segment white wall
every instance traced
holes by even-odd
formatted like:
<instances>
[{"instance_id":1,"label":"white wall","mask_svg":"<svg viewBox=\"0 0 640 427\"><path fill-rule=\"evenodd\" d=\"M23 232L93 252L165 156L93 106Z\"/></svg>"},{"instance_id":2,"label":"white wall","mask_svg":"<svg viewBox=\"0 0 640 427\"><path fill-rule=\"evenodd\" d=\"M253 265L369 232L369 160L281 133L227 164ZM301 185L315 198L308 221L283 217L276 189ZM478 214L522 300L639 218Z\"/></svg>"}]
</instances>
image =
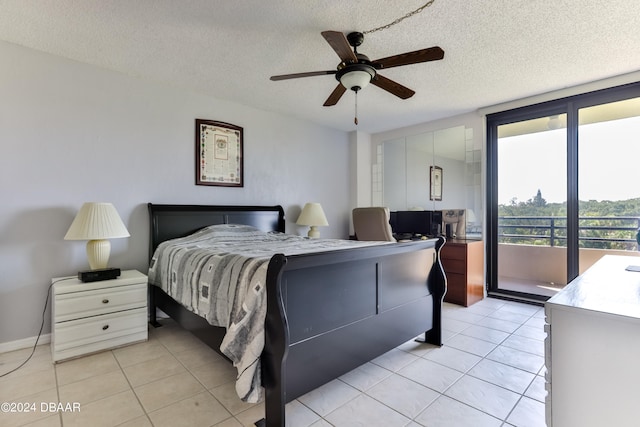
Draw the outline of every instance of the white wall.
<instances>
[{"instance_id":1,"label":"white wall","mask_svg":"<svg viewBox=\"0 0 640 427\"><path fill-rule=\"evenodd\" d=\"M301 206L309 200L323 203L330 226L321 229L323 237L347 237L349 230L350 206L349 168L350 155L348 134L306 122L131 77L5 43L0 41L0 142L2 149L0 167L0 344L37 335L47 290L52 277L72 275L88 268L83 242L64 241L63 236L84 201L106 201L114 203L131 234L130 238L113 240L110 266L146 271L148 252L148 224L146 203L231 204L283 205L287 218L287 231L304 235L307 230L294 225ZM228 122L244 128L244 188L195 186L195 118ZM44 333L50 332L49 313L47 309Z\"/></svg>"},{"instance_id":2,"label":"white wall","mask_svg":"<svg viewBox=\"0 0 640 427\"><path fill-rule=\"evenodd\" d=\"M371 156L371 135L360 131L355 131L350 133L351 156L352 160L351 173L352 193L354 197L352 201L352 208L371 206L371 188L372 183Z\"/></svg>"}]
</instances>

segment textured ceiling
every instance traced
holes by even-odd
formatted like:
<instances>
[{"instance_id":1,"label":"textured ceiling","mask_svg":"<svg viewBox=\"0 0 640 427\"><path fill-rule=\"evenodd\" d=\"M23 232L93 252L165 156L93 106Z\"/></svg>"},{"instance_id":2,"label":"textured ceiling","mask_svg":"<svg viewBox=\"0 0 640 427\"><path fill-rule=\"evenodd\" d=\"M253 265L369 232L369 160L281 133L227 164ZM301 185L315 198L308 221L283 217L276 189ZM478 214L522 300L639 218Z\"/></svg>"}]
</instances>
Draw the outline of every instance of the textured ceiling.
<instances>
[{"instance_id":1,"label":"textured ceiling","mask_svg":"<svg viewBox=\"0 0 640 427\"><path fill-rule=\"evenodd\" d=\"M358 93L358 126L354 126L354 94L348 91L334 108L321 106L338 82L330 75L274 82L268 79L272 75L334 69L340 60L320 34L323 30L364 31L383 25L424 4L425 0L391 1L375 0L68 0L0 0L0 39L86 63L244 104L301 118L346 131L357 130L374 133L468 112L490 105L640 70L640 7L637 0L594 1L576 0L435 0L432 6L388 29L367 35L359 51L375 59L437 45L445 50L444 60L384 70L381 74L417 91L411 99L401 100L371 85Z\"/></svg>"}]
</instances>

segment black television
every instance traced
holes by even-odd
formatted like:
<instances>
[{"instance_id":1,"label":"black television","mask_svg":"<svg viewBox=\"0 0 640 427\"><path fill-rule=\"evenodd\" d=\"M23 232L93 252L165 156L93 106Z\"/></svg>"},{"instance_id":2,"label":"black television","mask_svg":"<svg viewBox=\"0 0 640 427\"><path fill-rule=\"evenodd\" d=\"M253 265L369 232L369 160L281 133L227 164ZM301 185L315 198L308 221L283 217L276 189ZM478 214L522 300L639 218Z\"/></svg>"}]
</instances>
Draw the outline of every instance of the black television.
<instances>
[{"instance_id":1,"label":"black television","mask_svg":"<svg viewBox=\"0 0 640 427\"><path fill-rule=\"evenodd\" d=\"M442 215L441 211L397 211L392 213L391 224L393 232L398 235L417 235L434 236L440 234L440 229L442 222Z\"/></svg>"}]
</instances>

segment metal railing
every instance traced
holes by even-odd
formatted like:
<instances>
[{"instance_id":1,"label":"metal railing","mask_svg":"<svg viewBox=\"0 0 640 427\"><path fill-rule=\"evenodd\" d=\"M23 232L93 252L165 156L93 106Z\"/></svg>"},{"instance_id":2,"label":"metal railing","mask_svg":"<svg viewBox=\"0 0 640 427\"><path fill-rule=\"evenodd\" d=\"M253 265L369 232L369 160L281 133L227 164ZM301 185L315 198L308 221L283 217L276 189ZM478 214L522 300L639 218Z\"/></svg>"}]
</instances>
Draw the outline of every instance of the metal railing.
<instances>
[{"instance_id":1,"label":"metal railing","mask_svg":"<svg viewBox=\"0 0 640 427\"><path fill-rule=\"evenodd\" d=\"M498 216L498 243L505 243L566 247L567 219L563 217L545 216ZM640 229L640 217L622 217L602 216L598 217L587 216L579 218L579 248L616 249L633 251L638 250L637 234Z\"/></svg>"}]
</instances>

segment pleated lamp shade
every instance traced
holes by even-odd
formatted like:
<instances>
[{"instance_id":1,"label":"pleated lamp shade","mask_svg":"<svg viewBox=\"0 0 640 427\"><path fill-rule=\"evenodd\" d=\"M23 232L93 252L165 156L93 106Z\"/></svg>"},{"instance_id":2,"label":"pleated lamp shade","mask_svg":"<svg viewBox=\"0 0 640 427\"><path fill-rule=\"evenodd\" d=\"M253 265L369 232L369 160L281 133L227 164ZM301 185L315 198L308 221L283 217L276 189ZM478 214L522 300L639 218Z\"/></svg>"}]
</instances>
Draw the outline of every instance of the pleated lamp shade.
<instances>
[{"instance_id":1,"label":"pleated lamp shade","mask_svg":"<svg viewBox=\"0 0 640 427\"><path fill-rule=\"evenodd\" d=\"M321 203L306 203L296 223L299 225L307 225L311 227L308 233L308 237L313 238L318 238L320 234L316 226L327 226L329 225L324 212L320 204Z\"/></svg>"},{"instance_id":2,"label":"pleated lamp shade","mask_svg":"<svg viewBox=\"0 0 640 427\"><path fill-rule=\"evenodd\" d=\"M107 267L110 250L110 242L106 239L130 237L130 235L114 206L110 203L102 203L90 202L83 205L72 223L64 238L66 240L88 240L87 247L87 254L91 270L102 269Z\"/></svg>"}]
</instances>

